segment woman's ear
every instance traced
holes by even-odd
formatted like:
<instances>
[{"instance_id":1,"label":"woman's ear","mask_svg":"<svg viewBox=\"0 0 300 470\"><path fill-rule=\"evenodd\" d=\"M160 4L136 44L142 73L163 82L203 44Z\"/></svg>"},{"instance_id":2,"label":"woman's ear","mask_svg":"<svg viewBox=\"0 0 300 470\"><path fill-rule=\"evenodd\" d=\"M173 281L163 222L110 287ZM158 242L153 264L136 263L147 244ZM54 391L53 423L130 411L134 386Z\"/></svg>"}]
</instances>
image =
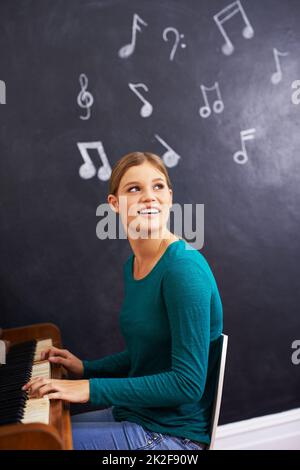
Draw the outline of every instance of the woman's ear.
<instances>
[{"instance_id":1,"label":"woman's ear","mask_svg":"<svg viewBox=\"0 0 300 470\"><path fill-rule=\"evenodd\" d=\"M107 201L111 208L114 212L119 213L119 206L117 197L112 194L109 194L107 200Z\"/></svg>"},{"instance_id":2,"label":"woman's ear","mask_svg":"<svg viewBox=\"0 0 300 470\"><path fill-rule=\"evenodd\" d=\"M169 189L170 195L170 209L172 207L173 203L173 193L172 189Z\"/></svg>"}]
</instances>

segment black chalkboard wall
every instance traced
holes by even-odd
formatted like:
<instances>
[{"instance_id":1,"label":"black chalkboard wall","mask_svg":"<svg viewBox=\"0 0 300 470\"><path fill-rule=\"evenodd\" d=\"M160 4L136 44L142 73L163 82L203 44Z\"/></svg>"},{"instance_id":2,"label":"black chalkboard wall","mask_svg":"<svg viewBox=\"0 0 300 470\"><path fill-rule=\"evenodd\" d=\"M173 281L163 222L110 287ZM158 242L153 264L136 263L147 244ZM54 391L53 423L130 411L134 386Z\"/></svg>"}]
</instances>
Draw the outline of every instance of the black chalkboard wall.
<instances>
[{"instance_id":1,"label":"black chalkboard wall","mask_svg":"<svg viewBox=\"0 0 300 470\"><path fill-rule=\"evenodd\" d=\"M168 170L174 186L174 203L205 204L205 237L202 252L209 262L218 283L224 307L224 330L230 338L220 424L300 407L300 366L293 365L291 343L300 337L299 290L300 215L300 106L292 102L292 83L300 77L300 4L298 0L183 0L86 1L82 0L0 0L0 79L6 83L6 103L0 106L1 186L1 277L0 322L3 328L50 321L60 326L65 346L83 358L95 358L123 350L124 343L119 330L118 317L123 295L123 264L132 252L127 240L100 240L96 235L96 209L107 198L109 169L123 154L136 150L152 151L162 156L170 147L180 158ZM85 148L77 143L102 142L87 151L97 172L100 166L100 152L105 152L107 163L99 176L89 165L82 167ZM135 49L125 46L131 42L133 30L136 34ZM149 102L144 108L137 92Z\"/></svg>"}]
</instances>

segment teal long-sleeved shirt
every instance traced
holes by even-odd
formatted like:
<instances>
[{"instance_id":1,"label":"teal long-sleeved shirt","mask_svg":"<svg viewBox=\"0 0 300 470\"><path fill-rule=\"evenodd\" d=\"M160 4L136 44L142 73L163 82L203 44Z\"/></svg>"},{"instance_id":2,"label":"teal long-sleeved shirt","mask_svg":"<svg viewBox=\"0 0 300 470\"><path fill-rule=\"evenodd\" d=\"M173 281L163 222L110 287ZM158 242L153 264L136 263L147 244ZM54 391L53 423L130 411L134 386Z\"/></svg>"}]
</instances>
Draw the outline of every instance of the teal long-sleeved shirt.
<instances>
[{"instance_id":1,"label":"teal long-sleeved shirt","mask_svg":"<svg viewBox=\"0 0 300 470\"><path fill-rule=\"evenodd\" d=\"M116 421L126 420L137 423L152 431L191 439L210 444L210 421L216 380L220 338L223 325L223 313L221 300L214 276L204 256L184 240L180 239L169 245L150 273L140 280L135 280L133 276L133 267L134 255L130 256L124 265L125 294L119 318L121 331L125 339L126 347L124 351L93 361L83 361L84 369L84 378L88 378L90 383L90 402L101 407L113 407L113 415Z\"/></svg>"}]
</instances>

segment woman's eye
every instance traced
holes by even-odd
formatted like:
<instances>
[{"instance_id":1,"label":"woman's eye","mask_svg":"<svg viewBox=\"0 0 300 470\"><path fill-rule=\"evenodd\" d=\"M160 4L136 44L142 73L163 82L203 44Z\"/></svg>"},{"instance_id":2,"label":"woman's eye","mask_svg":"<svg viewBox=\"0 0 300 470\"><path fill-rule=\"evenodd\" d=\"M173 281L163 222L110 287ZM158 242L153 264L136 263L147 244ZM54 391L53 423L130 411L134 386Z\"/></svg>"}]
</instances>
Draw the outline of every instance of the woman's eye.
<instances>
[{"instance_id":1,"label":"woman's eye","mask_svg":"<svg viewBox=\"0 0 300 470\"><path fill-rule=\"evenodd\" d=\"M154 187L158 186L159 187L162 189L163 187L164 189L164 184L160 183L156 184ZM129 188L128 192L133 192L130 190L137 188L139 188L139 186L136 186Z\"/></svg>"},{"instance_id":2,"label":"woman's eye","mask_svg":"<svg viewBox=\"0 0 300 470\"><path fill-rule=\"evenodd\" d=\"M131 192L131 190L137 188L137 186L129 188L128 192Z\"/></svg>"}]
</instances>

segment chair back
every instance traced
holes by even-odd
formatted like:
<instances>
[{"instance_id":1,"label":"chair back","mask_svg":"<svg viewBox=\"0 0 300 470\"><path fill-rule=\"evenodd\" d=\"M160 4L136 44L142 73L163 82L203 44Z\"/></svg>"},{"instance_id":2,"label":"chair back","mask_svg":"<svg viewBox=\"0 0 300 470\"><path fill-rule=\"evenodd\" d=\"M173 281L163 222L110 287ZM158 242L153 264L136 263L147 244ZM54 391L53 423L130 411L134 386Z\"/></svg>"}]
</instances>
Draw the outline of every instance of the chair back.
<instances>
[{"instance_id":1,"label":"chair back","mask_svg":"<svg viewBox=\"0 0 300 470\"><path fill-rule=\"evenodd\" d=\"M211 440L209 445L206 450L212 450L214 446L216 431L218 423L220 412L220 408L221 404L223 387L225 367L227 351L228 339L228 335L222 334L220 339L221 343L218 376L216 383L215 394L212 413L211 422L211 432L210 430Z\"/></svg>"}]
</instances>

